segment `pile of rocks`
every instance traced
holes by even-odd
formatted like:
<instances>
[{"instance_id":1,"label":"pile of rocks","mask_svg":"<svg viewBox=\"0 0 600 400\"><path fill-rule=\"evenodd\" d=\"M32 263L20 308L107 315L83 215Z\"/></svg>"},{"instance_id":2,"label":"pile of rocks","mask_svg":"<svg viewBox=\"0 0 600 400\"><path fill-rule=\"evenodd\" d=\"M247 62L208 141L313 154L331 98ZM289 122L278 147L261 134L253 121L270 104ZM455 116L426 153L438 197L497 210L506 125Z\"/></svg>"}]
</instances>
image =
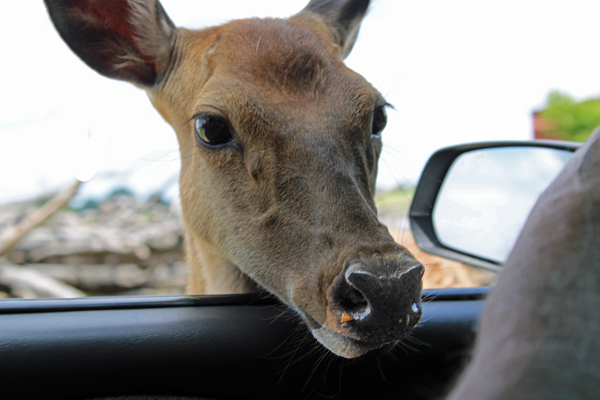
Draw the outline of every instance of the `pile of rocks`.
<instances>
[{"instance_id":1,"label":"pile of rocks","mask_svg":"<svg viewBox=\"0 0 600 400\"><path fill-rule=\"evenodd\" d=\"M77 289L81 295L132 294L179 294L184 292L187 273L183 260L183 227L178 204L168 205L156 199L143 201L127 195L116 195L100 203L97 208L78 211L67 209L60 210L42 225L35 228L24 237L0 261L0 292L0 296L23 297L54 297L51 293L36 289L36 277L50 278ZM32 214L39 206L39 201L22 202L0 205L0 232L6 237L21 220ZM55 297L65 296L58 291Z\"/></svg>"}]
</instances>

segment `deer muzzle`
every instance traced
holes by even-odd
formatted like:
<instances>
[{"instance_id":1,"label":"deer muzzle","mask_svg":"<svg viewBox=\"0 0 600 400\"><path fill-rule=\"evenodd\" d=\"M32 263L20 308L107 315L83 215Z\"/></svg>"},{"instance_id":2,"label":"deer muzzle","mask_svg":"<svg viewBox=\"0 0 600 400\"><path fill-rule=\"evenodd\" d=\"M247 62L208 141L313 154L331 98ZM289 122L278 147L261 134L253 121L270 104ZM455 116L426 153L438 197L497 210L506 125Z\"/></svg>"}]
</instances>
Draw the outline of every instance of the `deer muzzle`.
<instances>
[{"instance_id":1,"label":"deer muzzle","mask_svg":"<svg viewBox=\"0 0 600 400\"><path fill-rule=\"evenodd\" d=\"M398 341L406 337L419 322L422 312L421 299L423 266L405 252L398 255L385 257L379 256L361 257L347 261L344 268L327 289L327 316L322 328L313 330L313 334L319 341L336 354L348 358L355 358L380 349L390 349Z\"/></svg>"}]
</instances>

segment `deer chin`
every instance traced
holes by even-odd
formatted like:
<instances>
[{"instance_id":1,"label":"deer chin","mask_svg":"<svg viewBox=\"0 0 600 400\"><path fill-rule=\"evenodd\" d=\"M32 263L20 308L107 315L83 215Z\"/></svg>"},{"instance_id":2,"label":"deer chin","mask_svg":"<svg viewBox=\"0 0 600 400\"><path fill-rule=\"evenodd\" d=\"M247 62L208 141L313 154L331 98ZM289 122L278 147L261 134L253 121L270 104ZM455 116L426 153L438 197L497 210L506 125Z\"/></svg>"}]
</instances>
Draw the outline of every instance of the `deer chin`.
<instances>
[{"instance_id":1,"label":"deer chin","mask_svg":"<svg viewBox=\"0 0 600 400\"><path fill-rule=\"evenodd\" d=\"M311 332L318 342L338 356L350 359L369 356L380 356L391 350L398 341L387 342L389 343L362 341L334 332L322 326L317 329L311 329Z\"/></svg>"},{"instance_id":2,"label":"deer chin","mask_svg":"<svg viewBox=\"0 0 600 400\"><path fill-rule=\"evenodd\" d=\"M311 333L316 340L327 349L338 356L349 359L377 357L384 355L390 351L395 346L397 342L404 338L399 338L389 341L364 340L359 338L349 336L332 331L301 310L295 304L290 307L295 310L301 317L308 327Z\"/></svg>"}]
</instances>

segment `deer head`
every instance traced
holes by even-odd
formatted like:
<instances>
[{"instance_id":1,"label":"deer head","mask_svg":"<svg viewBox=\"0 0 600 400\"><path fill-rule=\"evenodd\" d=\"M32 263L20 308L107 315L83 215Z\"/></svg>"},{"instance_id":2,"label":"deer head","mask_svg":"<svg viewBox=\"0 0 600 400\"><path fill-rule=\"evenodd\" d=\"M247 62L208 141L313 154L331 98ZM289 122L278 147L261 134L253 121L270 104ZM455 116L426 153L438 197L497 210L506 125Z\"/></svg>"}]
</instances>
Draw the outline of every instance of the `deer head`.
<instances>
[{"instance_id":1,"label":"deer head","mask_svg":"<svg viewBox=\"0 0 600 400\"><path fill-rule=\"evenodd\" d=\"M352 48L362 19L368 8L369 0L312 0L301 12L287 19L246 19L198 31L175 27L157 0L45 0L48 11L61 37L86 64L107 77L128 81L145 90L155 108L176 131L181 153L180 193L186 234L187 256L190 271L189 294L248 293L262 288L274 294L301 316L319 342L338 355L350 358L392 347L395 342L409 334L419 320L422 266L389 235L387 228L378 221L373 197L383 129L386 123L386 99L362 77L345 66L342 61Z\"/></svg>"}]
</instances>

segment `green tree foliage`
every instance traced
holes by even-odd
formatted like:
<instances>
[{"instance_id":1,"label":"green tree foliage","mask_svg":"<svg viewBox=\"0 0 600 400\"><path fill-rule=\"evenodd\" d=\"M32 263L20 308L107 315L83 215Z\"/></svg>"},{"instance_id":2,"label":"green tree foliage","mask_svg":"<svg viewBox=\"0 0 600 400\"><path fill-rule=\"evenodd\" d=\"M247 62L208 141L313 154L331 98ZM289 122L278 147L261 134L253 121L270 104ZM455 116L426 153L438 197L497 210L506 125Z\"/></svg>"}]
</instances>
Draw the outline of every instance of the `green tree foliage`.
<instances>
[{"instance_id":1,"label":"green tree foliage","mask_svg":"<svg viewBox=\"0 0 600 400\"><path fill-rule=\"evenodd\" d=\"M115 189L107 196L107 200L115 197L120 196L134 197L134 194L129 188L125 187L120 187Z\"/></svg>"},{"instance_id":2,"label":"green tree foliage","mask_svg":"<svg viewBox=\"0 0 600 400\"><path fill-rule=\"evenodd\" d=\"M553 91L548 95L546 109L539 114L543 119L549 122L543 132L561 139L583 142L587 139L596 127L600 125L600 98L594 99L590 99L578 102L571 96L565 93L558 91Z\"/></svg>"}]
</instances>

